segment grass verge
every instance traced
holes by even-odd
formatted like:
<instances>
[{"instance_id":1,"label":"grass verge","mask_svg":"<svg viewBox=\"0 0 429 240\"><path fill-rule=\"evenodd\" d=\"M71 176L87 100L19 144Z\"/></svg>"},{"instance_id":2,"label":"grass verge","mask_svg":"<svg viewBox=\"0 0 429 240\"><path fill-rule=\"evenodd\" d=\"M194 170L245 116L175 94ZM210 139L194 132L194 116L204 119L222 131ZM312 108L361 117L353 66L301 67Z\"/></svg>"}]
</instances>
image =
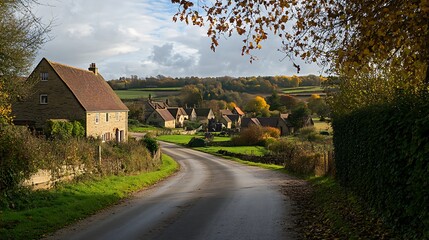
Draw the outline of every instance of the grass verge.
<instances>
[{"instance_id":1,"label":"grass verge","mask_svg":"<svg viewBox=\"0 0 429 240\"><path fill-rule=\"evenodd\" d=\"M46 234L52 232L76 221L84 218L95 213L100 210L114 204L127 197L132 193L154 184L176 172L179 166L171 157L164 155L162 157L163 161L162 165L158 171L143 173L138 175L122 176L112 176L80 182L64 184L52 190L35 191L30 193L27 197L27 208L18 210L4 210L0 212L0 233L1 239L37 239Z\"/></svg>"},{"instance_id":2,"label":"grass verge","mask_svg":"<svg viewBox=\"0 0 429 240\"><path fill-rule=\"evenodd\" d=\"M260 146L209 146L205 147L198 147L193 149L213 154L217 153L220 150L225 150L229 152L236 153L240 153L250 155L258 156L262 156L266 154L268 150L264 147Z\"/></svg>"},{"instance_id":3,"label":"grass verge","mask_svg":"<svg viewBox=\"0 0 429 240\"><path fill-rule=\"evenodd\" d=\"M297 230L302 239L397 239L388 228L385 226L380 218L375 215L373 211L365 207L365 204L361 202L349 191L342 187L331 177L318 177L308 179L309 186L302 185L296 188L289 188L287 193L297 204L297 211L298 215Z\"/></svg>"},{"instance_id":4,"label":"grass verge","mask_svg":"<svg viewBox=\"0 0 429 240\"><path fill-rule=\"evenodd\" d=\"M202 137L202 135L161 135L156 137L158 140L183 145L184 145L188 144L190 140L194 137ZM229 141L232 139L229 137L224 137L214 136L213 141L216 142L222 142Z\"/></svg>"}]
</instances>

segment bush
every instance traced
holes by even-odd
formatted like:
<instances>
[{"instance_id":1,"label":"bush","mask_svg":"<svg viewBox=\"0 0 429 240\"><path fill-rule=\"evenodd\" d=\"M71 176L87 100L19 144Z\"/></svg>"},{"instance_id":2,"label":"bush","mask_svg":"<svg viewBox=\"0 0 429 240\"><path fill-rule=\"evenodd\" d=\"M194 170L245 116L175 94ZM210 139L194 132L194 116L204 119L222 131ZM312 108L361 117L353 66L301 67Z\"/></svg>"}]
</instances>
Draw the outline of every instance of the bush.
<instances>
[{"instance_id":1,"label":"bush","mask_svg":"<svg viewBox=\"0 0 429 240\"><path fill-rule=\"evenodd\" d=\"M24 180L30 177L30 175L36 172L39 166L43 161L44 156L40 151L43 145L43 141L40 139L35 137L24 127L9 126L7 125L0 128L0 191L5 191L18 188Z\"/></svg>"},{"instance_id":2,"label":"bush","mask_svg":"<svg viewBox=\"0 0 429 240\"><path fill-rule=\"evenodd\" d=\"M321 163L322 157L329 149L326 149L322 147L316 147L309 142L305 141L295 141L284 139L276 141L267 146L268 150L270 150L272 154L280 158L284 159L285 168L292 172L300 174L315 174L316 166Z\"/></svg>"},{"instance_id":3,"label":"bush","mask_svg":"<svg viewBox=\"0 0 429 240\"><path fill-rule=\"evenodd\" d=\"M72 122L70 122L66 120L48 120L45 126L44 132L47 137L61 139L68 139L72 137L84 137L85 135L85 129L80 122L76 121Z\"/></svg>"},{"instance_id":4,"label":"bush","mask_svg":"<svg viewBox=\"0 0 429 240\"><path fill-rule=\"evenodd\" d=\"M53 182L65 176L82 174L93 175L128 174L143 171L150 171L156 169L161 163L158 159L154 159L144 145L136 141L131 141L124 143L109 142L103 143L97 140L71 137L66 139L54 138L49 139L39 138L33 135L25 127L9 126L2 126L0 132L0 207L17 207L16 196L20 194L23 182L40 169L47 170L51 173ZM98 147L101 146L101 162L98 158Z\"/></svg>"},{"instance_id":5,"label":"bush","mask_svg":"<svg viewBox=\"0 0 429 240\"><path fill-rule=\"evenodd\" d=\"M149 136L145 135L145 137L141 140L149 151L153 154L152 155L156 153L157 152L159 148L159 144L156 139L153 138Z\"/></svg>"},{"instance_id":6,"label":"bush","mask_svg":"<svg viewBox=\"0 0 429 240\"><path fill-rule=\"evenodd\" d=\"M337 173L337 177L342 185L353 191L385 218L387 222L404 235L404 239L429 239L429 233L429 137L429 94L427 91L416 94L399 94L394 102L364 108L343 116L336 116L333 121L335 154Z\"/></svg>"},{"instance_id":7,"label":"bush","mask_svg":"<svg viewBox=\"0 0 429 240\"><path fill-rule=\"evenodd\" d=\"M249 127L242 130L238 136L234 136L231 140L234 145L242 146L247 145L258 145L265 146L265 139L268 138L279 138L280 136L280 132L278 129L270 127L263 127L253 125Z\"/></svg>"},{"instance_id":8,"label":"bush","mask_svg":"<svg viewBox=\"0 0 429 240\"><path fill-rule=\"evenodd\" d=\"M189 142L187 145L190 147L205 147L206 145L206 141L204 139L200 138L193 137Z\"/></svg>"}]
</instances>

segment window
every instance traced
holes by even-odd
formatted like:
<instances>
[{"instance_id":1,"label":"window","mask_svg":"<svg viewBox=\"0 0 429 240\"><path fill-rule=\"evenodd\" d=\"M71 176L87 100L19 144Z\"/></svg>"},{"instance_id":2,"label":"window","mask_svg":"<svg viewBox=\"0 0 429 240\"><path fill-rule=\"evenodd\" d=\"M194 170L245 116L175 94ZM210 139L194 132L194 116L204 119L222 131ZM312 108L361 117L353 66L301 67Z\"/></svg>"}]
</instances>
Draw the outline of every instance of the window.
<instances>
[{"instance_id":1,"label":"window","mask_svg":"<svg viewBox=\"0 0 429 240\"><path fill-rule=\"evenodd\" d=\"M108 141L112 140L111 139L111 133L103 133L101 137L103 142Z\"/></svg>"},{"instance_id":2,"label":"window","mask_svg":"<svg viewBox=\"0 0 429 240\"><path fill-rule=\"evenodd\" d=\"M95 115L95 124L98 124L99 123L100 115L101 114L97 113Z\"/></svg>"},{"instance_id":3,"label":"window","mask_svg":"<svg viewBox=\"0 0 429 240\"><path fill-rule=\"evenodd\" d=\"M106 113L106 119L105 117L107 123L109 120L109 113Z\"/></svg>"},{"instance_id":4,"label":"window","mask_svg":"<svg viewBox=\"0 0 429 240\"><path fill-rule=\"evenodd\" d=\"M40 94L39 98L40 104L48 104L48 95L46 94Z\"/></svg>"},{"instance_id":5,"label":"window","mask_svg":"<svg viewBox=\"0 0 429 240\"><path fill-rule=\"evenodd\" d=\"M42 81L47 81L49 76L47 72L41 72L40 75Z\"/></svg>"}]
</instances>

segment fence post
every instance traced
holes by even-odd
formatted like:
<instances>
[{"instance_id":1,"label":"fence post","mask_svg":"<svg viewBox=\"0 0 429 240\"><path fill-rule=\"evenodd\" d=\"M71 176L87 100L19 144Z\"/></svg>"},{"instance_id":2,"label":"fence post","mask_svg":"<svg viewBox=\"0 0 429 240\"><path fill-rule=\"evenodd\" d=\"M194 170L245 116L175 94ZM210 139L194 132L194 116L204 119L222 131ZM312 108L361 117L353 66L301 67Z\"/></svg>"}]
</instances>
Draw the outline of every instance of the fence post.
<instances>
[{"instance_id":1,"label":"fence post","mask_svg":"<svg viewBox=\"0 0 429 240\"><path fill-rule=\"evenodd\" d=\"M97 148L98 165L101 172L101 164L102 152L101 145L98 145Z\"/></svg>"}]
</instances>

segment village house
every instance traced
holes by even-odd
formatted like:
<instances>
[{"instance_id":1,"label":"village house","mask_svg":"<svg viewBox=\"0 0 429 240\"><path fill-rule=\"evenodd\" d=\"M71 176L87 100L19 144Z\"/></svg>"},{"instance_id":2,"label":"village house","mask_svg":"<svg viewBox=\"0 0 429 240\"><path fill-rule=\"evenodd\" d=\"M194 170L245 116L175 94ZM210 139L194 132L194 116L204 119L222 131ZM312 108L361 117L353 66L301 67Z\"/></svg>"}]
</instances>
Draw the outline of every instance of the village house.
<instances>
[{"instance_id":1,"label":"village house","mask_svg":"<svg viewBox=\"0 0 429 240\"><path fill-rule=\"evenodd\" d=\"M232 127L232 122L230 118L226 115L222 115L222 116L220 120L220 122L226 127L224 128L231 129Z\"/></svg>"},{"instance_id":2,"label":"village house","mask_svg":"<svg viewBox=\"0 0 429 240\"><path fill-rule=\"evenodd\" d=\"M280 135L283 136L287 135L293 132L293 128L287 120L283 118L279 117L259 117L257 118L243 118L241 124L241 128L243 129L249 127L253 125L257 126L270 127L276 128L280 130Z\"/></svg>"},{"instance_id":3,"label":"village house","mask_svg":"<svg viewBox=\"0 0 429 240\"><path fill-rule=\"evenodd\" d=\"M196 121L197 119L197 115L194 108L186 108L185 111L187 115L188 116L186 120L192 121Z\"/></svg>"},{"instance_id":4,"label":"village house","mask_svg":"<svg viewBox=\"0 0 429 240\"><path fill-rule=\"evenodd\" d=\"M207 124L210 119L214 119L215 117L214 113L213 113L212 109L208 108L195 108L195 111L197 118L196 120L200 122L200 123Z\"/></svg>"},{"instance_id":5,"label":"village house","mask_svg":"<svg viewBox=\"0 0 429 240\"><path fill-rule=\"evenodd\" d=\"M177 128L181 128L185 125L184 124L185 119L188 119L188 116L185 110L181 107L168 107L167 109L173 117L175 117L176 122L176 126Z\"/></svg>"},{"instance_id":6,"label":"village house","mask_svg":"<svg viewBox=\"0 0 429 240\"><path fill-rule=\"evenodd\" d=\"M91 64L88 70L81 69L49 61L44 57L30 75L29 79L39 78L31 90L31 95L19 101L13 105L13 113L15 116L15 123L28 125L36 129L42 129L48 120L61 119L66 119L72 121L76 120L84 122L87 137L91 136L105 140L127 141L128 137L128 109L114 92L104 79L99 73L95 63Z\"/></svg>"},{"instance_id":7,"label":"village house","mask_svg":"<svg viewBox=\"0 0 429 240\"><path fill-rule=\"evenodd\" d=\"M176 120L174 116L166 109L155 109L148 117L146 120L146 124L167 128L175 128L176 126Z\"/></svg>"},{"instance_id":8,"label":"village house","mask_svg":"<svg viewBox=\"0 0 429 240\"><path fill-rule=\"evenodd\" d=\"M245 114L244 113L239 107L234 107L233 111L226 109L219 110L220 116L221 116L220 121L225 124L225 126L229 125L230 123L231 127L228 128L240 128L241 126L241 122L242 116L243 118Z\"/></svg>"},{"instance_id":9,"label":"village house","mask_svg":"<svg viewBox=\"0 0 429 240\"><path fill-rule=\"evenodd\" d=\"M245 114L239 107L235 107L232 109L232 113L235 114L237 114L241 116L242 117L246 116L245 115Z\"/></svg>"},{"instance_id":10,"label":"village house","mask_svg":"<svg viewBox=\"0 0 429 240\"><path fill-rule=\"evenodd\" d=\"M168 100L164 101L155 101L150 97L146 100L148 101L144 101L144 120L147 124L147 121L148 117L152 114L155 109L165 109L169 107Z\"/></svg>"}]
</instances>

